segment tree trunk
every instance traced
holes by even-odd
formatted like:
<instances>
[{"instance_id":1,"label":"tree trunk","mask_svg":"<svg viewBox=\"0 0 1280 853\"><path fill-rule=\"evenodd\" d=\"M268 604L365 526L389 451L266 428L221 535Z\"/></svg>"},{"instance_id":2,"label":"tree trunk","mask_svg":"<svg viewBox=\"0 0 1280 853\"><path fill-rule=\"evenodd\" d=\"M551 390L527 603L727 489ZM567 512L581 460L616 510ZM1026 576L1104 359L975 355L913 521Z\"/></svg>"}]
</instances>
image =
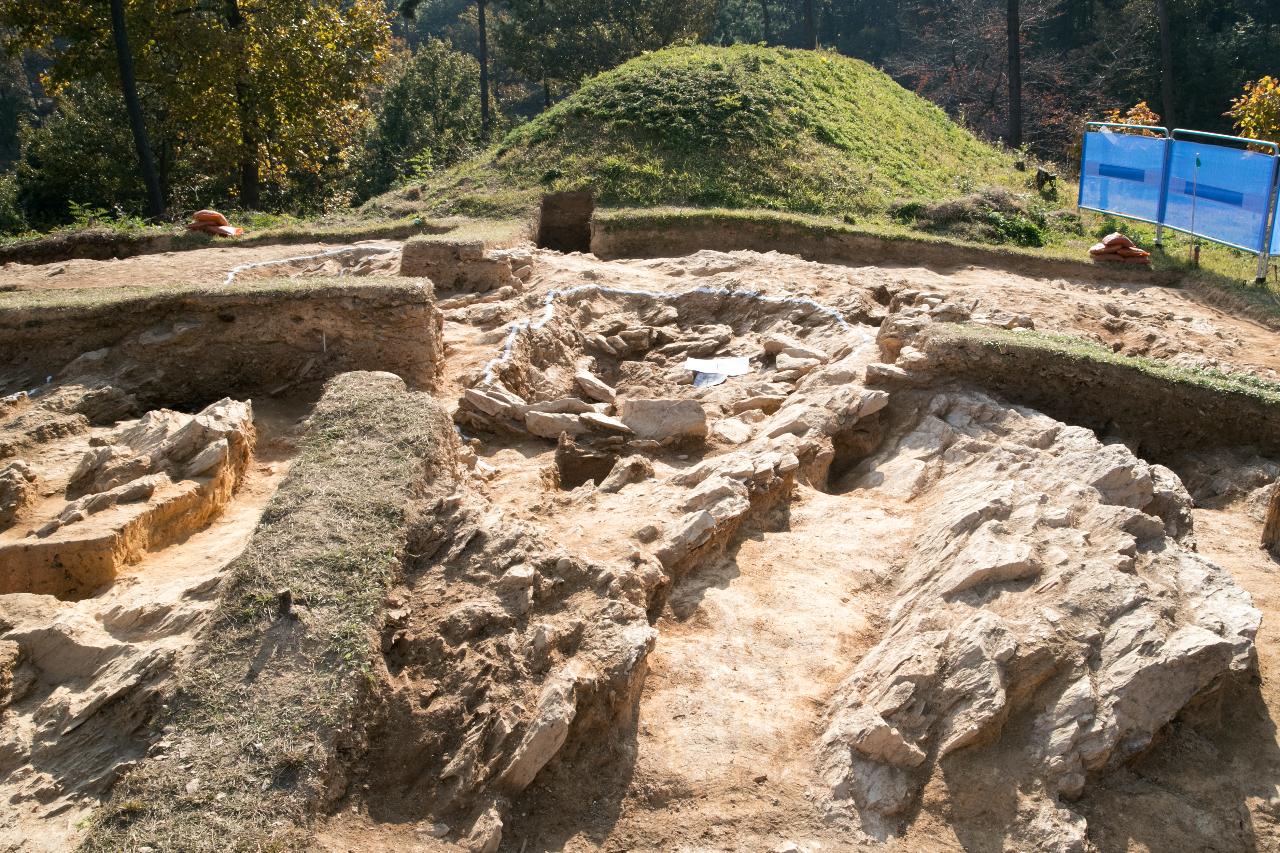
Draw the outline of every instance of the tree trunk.
<instances>
[{"instance_id":1,"label":"tree trunk","mask_svg":"<svg viewBox=\"0 0 1280 853\"><path fill-rule=\"evenodd\" d=\"M806 42L805 47L811 49L818 49L818 41L816 21L814 4L814 0L804 0L804 17Z\"/></svg>"},{"instance_id":2,"label":"tree trunk","mask_svg":"<svg viewBox=\"0 0 1280 853\"><path fill-rule=\"evenodd\" d=\"M127 34L122 0L110 0L113 33L121 79L122 91L132 130L141 173L148 195L149 214L154 220L162 217L165 211L165 205L137 91L132 55Z\"/></svg>"},{"instance_id":3,"label":"tree trunk","mask_svg":"<svg viewBox=\"0 0 1280 853\"><path fill-rule=\"evenodd\" d=\"M253 112L245 85L238 82L236 86L236 97L241 133L240 156L240 203L243 208L256 211L260 205L260 177L258 157L259 153L256 129L256 117Z\"/></svg>"},{"instance_id":4,"label":"tree trunk","mask_svg":"<svg viewBox=\"0 0 1280 853\"><path fill-rule=\"evenodd\" d=\"M772 42L772 28L770 11L768 4L768 0L760 0L760 6L762 17L762 34L764 43L767 45Z\"/></svg>"},{"instance_id":5,"label":"tree trunk","mask_svg":"<svg viewBox=\"0 0 1280 853\"><path fill-rule=\"evenodd\" d=\"M481 95L481 131L482 139L487 142L490 137L491 122L490 111L490 91L486 12L487 0L477 0L478 20L478 33Z\"/></svg>"},{"instance_id":6,"label":"tree trunk","mask_svg":"<svg viewBox=\"0 0 1280 853\"><path fill-rule=\"evenodd\" d=\"M1269 506L1264 525L1262 537L1262 546L1280 557L1280 481L1273 486L1270 496Z\"/></svg>"},{"instance_id":7,"label":"tree trunk","mask_svg":"<svg viewBox=\"0 0 1280 853\"><path fill-rule=\"evenodd\" d=\"M1020 0L1008 0L1007 10L1008 64L1008 145L1013 149L1021 148L1023 140L1022 96Z\"/></svg>"},{"instance_id":8,"label":"tree trunk","mask_svg":"<svg viewBox=\"0 0 1280 853\"><path fill-rule=\"evenodd\" d=\"M1174 99L1173 70L1173 44L1168 5L1168 0L1156 0L1160 40L1161 62L1161 79L1164 127L1172 128L1176 126Z\"/></svg>"},{"instance_id":9,"label":"tree trunk","mask_svg":"<svg viewBox=\"0 0 1280 853\"><path fill-rule=\"evenodd\" d=\"M545 6L545 0L539 0L538 9L538 30L543 48L541 61L542 71L542 85L544 105L544 109L549 109L552 105L552 97L550 83L548 75L550 62L546 46L548 41L547 36L548 27Z\"/></svg>"},{"instance_id":10,"label":"tree trunk","mask_svg":"<svg viewBox=\"0 0 1280 853\"><path fill-rule=\"evenodd\" d=\"M258 148L257 117L254 113L247 83L246 51L243 42L243 30L244 18L238 6L238 0L225 0L224 14L228 27L236 36L237 59L235 95L240 136L239 155L239 173L240 205L246 209L257 209L260 204L260 177L258 161Z\"/></svg>"}]
</instances>

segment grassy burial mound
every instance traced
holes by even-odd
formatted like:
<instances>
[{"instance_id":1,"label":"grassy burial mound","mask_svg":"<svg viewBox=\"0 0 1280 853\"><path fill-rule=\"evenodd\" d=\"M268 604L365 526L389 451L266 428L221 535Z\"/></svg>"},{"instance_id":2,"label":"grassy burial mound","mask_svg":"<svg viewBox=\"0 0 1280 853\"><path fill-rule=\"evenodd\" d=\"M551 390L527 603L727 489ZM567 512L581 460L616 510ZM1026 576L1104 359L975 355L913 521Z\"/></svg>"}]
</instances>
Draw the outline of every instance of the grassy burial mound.
<instances>
[{"instance_id":1,"label":"grassy burial mound","mask_svg":"<svg viewBox=\"0 0 1280 853\"><path fill-rule=\"evenodd\" d=\"M594 188L601 203L612 206L684 205L774 209L828 215L876 216L903 200L936 201L959 197L986 186L1026 186L1025 176L1013 170L1014 157L985 144L929 103L864 62L827 53L744 46L721 48L702 46L670 49L640 57L588 81L577 93L508 135L497 148L420 186L405 188L372 203L398 210L408 201L434 211L478 215L504 214L530 206L541 192Z\"/></svg>"}]
</instances>

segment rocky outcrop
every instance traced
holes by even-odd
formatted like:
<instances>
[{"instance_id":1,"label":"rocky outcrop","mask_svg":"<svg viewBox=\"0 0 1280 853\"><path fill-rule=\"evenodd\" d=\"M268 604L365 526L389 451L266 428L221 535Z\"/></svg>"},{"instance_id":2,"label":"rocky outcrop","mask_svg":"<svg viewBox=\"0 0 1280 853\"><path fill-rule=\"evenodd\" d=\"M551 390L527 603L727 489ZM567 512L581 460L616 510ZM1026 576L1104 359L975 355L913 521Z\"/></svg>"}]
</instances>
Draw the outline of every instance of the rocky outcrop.
<instances>
[{"instance_id":1,"label":"rocky outcrop","mask_svg":"<svg viewBox=\"0 0 1280 853\"><path fill-rule=\"evenodd\" d=\"M1185 547L1191 499L1171 472L1138 459L1121 444L1102 445L1091 432L974 393L916 394L887 448L858 468L860 487L888 490L921 505L923 522L900 570L882 641L861 660L832 700L818 756L827 807L856 814L866 832L882 837L894 833L930 778L942 770L947 785L982 784L980 774L964 775L964 755L997 742L1014 778L984 782L1019 789L1024 811L1041 815L1022 824L1016 842L1021 850L1085 850L1084 821L1063 804L1080 795L1091 777L1112 770L1143 750L1188 703L1253 665L1253 640L1261 617L1227 574Z\"/></svg>"},{"instance_id":2,"label":"rocky outcrop","mask_svg":"<svg viewBox=\"0 0 1280 853\"><path fill-rule=\"evenodd\" d=\"M644 672L645 659L656 636L646 619L645 606L663 576L660 567L641 561L629 566L602 566L580 558L547 541L537 528L506 516L465 489L426 508L412 536L406 586L393 592L383 635L384 705L372 730L364 796L384 807L456 828L469 850L484 850L499 837L509 800L522 792L552 758L572 745L597 739L631 713ZM422 706L423 689L439 699Z\"/></svg>"},{"instance_id":3,"label":"rocky outcrop","mask_svg":"<svg viewBox=\"0 0 1280 853\"><path fill-rule=\"evenodd\" d=\"M14 460L0 467L0 531L12 525L23 510L35 501L37 496L36 487L36 475L29 465L21 460Z\"/></svg>"},{"instance_id":4,"label":"rocky outcrop","mask_svg":"<svg viewBox=\"0 0 1280 853\"><path fill-rule=\"evenodd\" d=\"M81 598L114 578L122 567L204 528L223 511L241 485L252 458L256 436L250 403L224 399L193 415L166 410L151 411L138 421L124 424L86 452L71 475L65 493L70 500L52 517L37 523L26 537L0 540L0 560L7 570L0 578L0 592L36 592L67 598Z\"/></svg>"}]
</instances>

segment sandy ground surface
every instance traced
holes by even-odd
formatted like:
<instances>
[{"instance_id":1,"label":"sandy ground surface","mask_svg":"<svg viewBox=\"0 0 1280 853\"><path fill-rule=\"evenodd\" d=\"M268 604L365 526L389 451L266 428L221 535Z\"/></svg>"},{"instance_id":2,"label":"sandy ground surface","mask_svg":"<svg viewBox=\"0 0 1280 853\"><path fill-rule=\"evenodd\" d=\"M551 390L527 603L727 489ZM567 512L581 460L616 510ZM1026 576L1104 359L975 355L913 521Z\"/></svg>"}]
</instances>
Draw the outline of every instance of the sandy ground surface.
<instances>
[{"instance_id":1,"label":"sandy ground surface","mask_svg":"<svg viewBox=\"0 0 1280 853\"><path fill-rule=\"evenodd\" d=\"M310 256L351 245L401 246L397 241L365 241L360 243L318 243L245 247L223 247L135 256L129 258L106 261L79 259L44 265L9 263L0 266L0 290L24 290L159 286L177 284L217 285L223 282L228 272L236 266ZM280 267L251 273L279 272Z\"/></svg>"}]
</instances>

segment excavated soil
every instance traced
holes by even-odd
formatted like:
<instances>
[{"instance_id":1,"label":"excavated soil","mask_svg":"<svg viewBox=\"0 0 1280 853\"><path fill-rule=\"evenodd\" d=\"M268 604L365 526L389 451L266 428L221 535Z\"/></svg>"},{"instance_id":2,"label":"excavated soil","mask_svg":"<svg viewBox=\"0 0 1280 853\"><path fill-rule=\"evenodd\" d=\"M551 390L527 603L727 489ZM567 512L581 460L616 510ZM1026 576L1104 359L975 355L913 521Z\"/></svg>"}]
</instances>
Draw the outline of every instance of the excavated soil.
<instances>
[{"instance_id":1,"label":"excavated soil","mask_svg":"<svg viewBox=\"0 0 1280 853\"><path fill-rule=\"evenodd\" d=\"M43 589L0 595L0 643L15 655L5 661L10 684L5 696L1 796L8 805L0 822L0 847L13 850L58 851L72 849L86 822L119 773L136 763L156 738L149 725L180 662L215 603L225 567L244 549L268 502L289 469L300 425L312 405L305 399L260 401L245 432L254 438L254 449L220 495L200 487L210 476L176 482L201 502L184 506L162 539L152 536L156 522L144 510L164 503L165 490L63 526L57 533L67 545L57 557L40 564ZM11 554L40 539L30 533L64 510L67 481L82 459L140 421L92 426L84 433L27 446L20 453L35 473L39 496L0 537L0 548ZM108 564L93 558L111 552L100 545L104 537L118 539L136 518L142 518L139 546ZM14 575L16 557L3 565L3 580L10 585L29 575ZM86 560L98 571L86 574Z\"/></svg>"},{"instance_id":2,"label":"excavated soil","mask_svg":"<svg viewBox=\"0 0 1280 853\"><path fill-rule=\"evenodd\" d=\"M1194 511L1194 520L1167 520L1163 544L1139 544L1139 551L1195 550L1228 571L1263 613L1256 641L1261 677L1248 675L1250 652L1242 652L1202 686L1165 686L1188 697L1153 723L1151 747L1123 747L1070 798L1044 798L1039 778L1008 782L1030 770L1018 747L992 751L989 728L975 736L974 759L942 761L904 810L885 819L831 807L816 751L831 720L833 695L890 628L891 612L907 590L897 585L932 518L956 501L918 498L910 479L868 480L856 464L871 451L856 440L830 479L821 460L801 456L801 476L786 499L752 510L721 546L668 573L673 583L647 598L655 638L634 708L618 707L612 733L573 734L523 793L488 809L433 808L429 792L413 806L385 807L386 789L351 797L320 836L330 850L433 848L439 835L472 849L553 850L1087 849L1126 850L1274 849L1280 842L1273 813L1280 776L1272 720L1280 707L1265 675L1275 653L1268 583L1277 562L1255 546L1261 519L1247 520L1243 504ZM463 400L458 419L477 453L476 487L498 519L531 527L572 554L608 565L641 559L644 521L669 530L673 481L699 461L735 453L738 432L727 442L712 413L709 446L647 448L656 474L613 492L558 489L556 442L527 435L510 411L484 412L467 403L466 388L487 388L494 377L528 401L594 397L574 386L573 371L587 363L623 396L692 397L727 421L735 400L770 390L748 375L696 392L670 370L681 356L643 371L630 359L654 361L643 350L620 356L594 348L592 334L648 325L655 303L677 306L685 334L707 333L698 323L721 320L733 333L715 355L755 353L748 338L774 325L838 352L844 339L846 369L881 357L865 343L885 315L925 299L959 307L964 317L1002 327L1026 326L1089 337L1122 352L1275 377L1280 358L1268 329L1167 288L1037 279L977 268L944 276L926 269L823 266L776 254L706 252L684 259L603 263L588 256L539 253L522 298L445 293L447 371L442 395ZM832 338L822 317L790 306L758 310L729 291L809 298L837 310L854 326ZM1007 712L1007 737L1035 752L1034 708L1023 698ZM1257 627L1247 611L1236 611L1243 636ZM986 607L1027 592L1018 581ZM1035 694L1044 676L1033 676L1021 692ZM1081 458L1110 455L1092 444ZM533 327L511 336L509 325L527 322ZM567 315L583 340L561 327ZM1266 749L1241 749L1262 736ZM437 745L447 763L455 746Z\"/></svg>"},{"instance_id":3,"label":"excavated soil","mask_svg":"<svg viewBox=\"0 0 1280 853\"><path fill-rule=\"evenodd\" d=\"M279 245L220 247L142 255L107 261L77 259L48 264L5 263L0 268L0 289L16 291L152 286L180 284L215 285L225 281L229 272L242 265L263 264L261 269L248 271L246 275L289 274L299 271L326 272L335 276L351 270L359 263L361 253L325 255L351 247L365 249L374 257L399 248L400 241L371 240L336 245L321 243ZM360 274L377 274L381 265L367 264Z\"/></svg>"},{"instance_id":4,"label":"excavated soil","mask_svg":"<svg viewBox=\"0 0 1280 853\"><path fill-rule=\"evenodd\" d=\"M501 280L470 288L464 275L442 292L444 372L433 389L455 417L463 473L454 495L413 506L402 570L385 601L359 749L344 756L343 785L325 795L312 844L325 851L854 850L1232 851L1280 849L1280 766L1276 558L1260 549L1261 507L1280 467L1246 448L1192 448L1146 460L1140 435L1096 434L931 372L912 335L934 320L1082 335L1121 353L1280 379L1275 332L1180 290L1141 284L1038 278L989 269L822 265L778 254L701 252L684 258L606 262L587 255L524 249L503 254ZM14 762L0 793L21 805L1 828L12 850L63 849L121 767L147 753L146 710L215 595L218 574L238 553L285 469L301 404L254 403L257 449L243 481L214 522L120 570L113 586L86 595L0 596L0 625L29 649L42 621L129 625L112 635L128 661L171 656L133 680L122 726L78 727L94 755ZM143 275L216 282L237 264L308 254L302 246L65 263L65 272L7 268L0 283L29 288L135 283ZM53 490L20 510L27 526L54 516L77 461L118 427L112 421L38 443L38 474ZM57 676L7 709L9 755L35 754ZM63 681L76 684L62 721L107 688L70 653ZM875 385L867 373L896 362L914 377L906 384ZM684 360L727 357L747 363L690 371ZM359 274L386 274L395 260L380 250ZM305 261L271 274L335 274Z\"/></svg>"}]
</instances>

